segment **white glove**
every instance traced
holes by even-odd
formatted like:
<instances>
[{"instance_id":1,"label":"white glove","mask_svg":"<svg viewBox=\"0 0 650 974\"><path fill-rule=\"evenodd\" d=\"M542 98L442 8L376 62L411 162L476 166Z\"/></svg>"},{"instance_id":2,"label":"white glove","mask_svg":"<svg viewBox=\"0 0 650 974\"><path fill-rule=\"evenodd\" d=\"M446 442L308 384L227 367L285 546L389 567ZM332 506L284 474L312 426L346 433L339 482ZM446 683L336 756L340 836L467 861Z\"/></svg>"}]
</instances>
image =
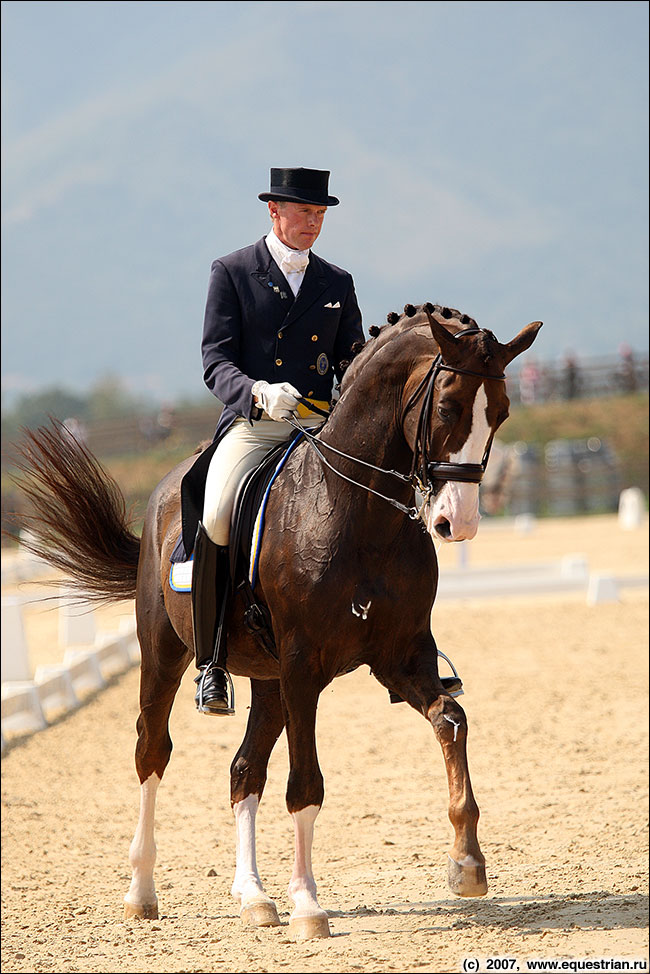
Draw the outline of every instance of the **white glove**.
<instances>
[{"instance_id":1,"label":"white glove","mask_svg":"<svg viewBox=\"0 0 650 974\"><path fill-rule=\"evenodd\" d=\"M258 380L252 387L253 396L256 401L272 420L279 421L290 418L295 414L301 393L288 382L270 384L264 380Z\"/></svg>"}]
</instances>

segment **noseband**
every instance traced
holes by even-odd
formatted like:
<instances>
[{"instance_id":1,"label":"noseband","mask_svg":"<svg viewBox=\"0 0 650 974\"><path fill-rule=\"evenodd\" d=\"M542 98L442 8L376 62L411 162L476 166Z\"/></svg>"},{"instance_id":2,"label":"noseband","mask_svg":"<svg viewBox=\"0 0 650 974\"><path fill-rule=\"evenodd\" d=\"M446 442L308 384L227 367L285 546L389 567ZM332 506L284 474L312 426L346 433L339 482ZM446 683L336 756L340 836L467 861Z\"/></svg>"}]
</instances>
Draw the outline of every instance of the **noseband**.
<instances>
[{"instance_id":1,"label":"noseband","mask_svg":"<svg viewBox=\"0 0 650 974\"><path fill-rule=\"evenodd\" d=\"M489 379L505 381L505 374L487 375L471 370L445 364L439 352L425 376L406 404L404 415L412 408L425 389L422 407L419 414L410 475L412 481L425 495L431 493L434 481L449 481L480 484L486 469L493 440L493 435L488 441L481 463L454 463L446 461L430 461L428 453L433 411L432 407L436 380L441 371L474 376L482 380ZM455 333L455 337L479 333L481 329L473 327Z\"/></svg>"},{"instance_id":2,"label":"noseband","mask_svg":"<svg viewBox=\"0 0 650 974\"><path fill-rule=\"evenodd\" d=\"M428 446L431 432L432 408L436 380L441 371L446 371L474 376L482 380L491 379L505 381L505 375L488 375L444 363L439 352L426 374L406 404L403 416L412 408L424 392L423 400L418 419L416 437L413 449L413 461L410 473L406 475L396 471L379 467L347 454L316 438L292 419L285 420L307 439L325 465L342 479L381 498L414 520L418 518L427 500L433 491L433 481L449 481L480 484L486 468L492 444L493 435L489 440L481 463L454 463L446 461L429 461ZM330 464L322 452L322 447L344 458L370 469L393 477L421 492L426 499L420 509L405 506L400 502L346 476ZM454 337L478 333L482 330L476 326L456 333ZM306 400L300 400L313 411L323 413Z\"/></svg>"}]
</instances>

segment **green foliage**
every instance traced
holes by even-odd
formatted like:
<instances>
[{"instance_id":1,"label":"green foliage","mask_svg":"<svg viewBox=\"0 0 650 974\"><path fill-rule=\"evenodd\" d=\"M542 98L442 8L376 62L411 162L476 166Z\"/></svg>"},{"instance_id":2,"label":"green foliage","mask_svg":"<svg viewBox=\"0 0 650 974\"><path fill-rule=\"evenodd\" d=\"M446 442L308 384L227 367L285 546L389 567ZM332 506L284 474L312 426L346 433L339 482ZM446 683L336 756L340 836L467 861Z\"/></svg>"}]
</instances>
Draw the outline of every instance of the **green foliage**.
<instances>
[{"instance_id":1,"label":"green foliage","mask_svg":"<svg viewBox=\"0 0 650 974\"><path fill-rule=\"evenodd\" d=\"M54 417L62 421L71 416L75 416L85 420L87 412L87 399L55 387L36 395L27 395L20 398L14 408L8 413L2 415L2 437L4 442L16 439L20 428L34 428L46 422L50 416Z\"/></svg>"},{"instance_id":2,"label":"green foliage","mask_svg":"<svg viewBox=\"0 0 650 974\"><path fill-rule=\"evenodd\" d=\"M21 396L12 409L2 413L2 436L4 442L17 440L22 428L33 428L46 424L51 417L61 421L73 417L85 425L128 417L147 409L147 405L142 399L131 394L117 377L107 376L97 382L87 395L76 394L55 386L36 394L29 394Z\"/></svg>"}]
</instances>

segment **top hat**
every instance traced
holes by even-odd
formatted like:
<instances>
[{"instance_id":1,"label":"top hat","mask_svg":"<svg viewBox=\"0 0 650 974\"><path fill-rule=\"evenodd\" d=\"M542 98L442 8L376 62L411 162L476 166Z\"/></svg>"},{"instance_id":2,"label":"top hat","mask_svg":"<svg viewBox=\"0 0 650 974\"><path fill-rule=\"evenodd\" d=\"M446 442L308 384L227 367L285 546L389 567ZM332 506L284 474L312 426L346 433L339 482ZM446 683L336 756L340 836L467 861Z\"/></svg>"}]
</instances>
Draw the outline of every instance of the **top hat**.
<instances>
[{"instance_id":1,"label":"top hat","mask_svg":"<svg viewBox=\"0 0 650 974\"><path fill-rule=\"evenodd\" d=\"M335 197L328 195L328 183L330 172L303 168L270 168L270 191L259 194L258 198L263 201L275 200L324 206L334 206L339 204L339 200Z\"/></svg>"}]
</instances>

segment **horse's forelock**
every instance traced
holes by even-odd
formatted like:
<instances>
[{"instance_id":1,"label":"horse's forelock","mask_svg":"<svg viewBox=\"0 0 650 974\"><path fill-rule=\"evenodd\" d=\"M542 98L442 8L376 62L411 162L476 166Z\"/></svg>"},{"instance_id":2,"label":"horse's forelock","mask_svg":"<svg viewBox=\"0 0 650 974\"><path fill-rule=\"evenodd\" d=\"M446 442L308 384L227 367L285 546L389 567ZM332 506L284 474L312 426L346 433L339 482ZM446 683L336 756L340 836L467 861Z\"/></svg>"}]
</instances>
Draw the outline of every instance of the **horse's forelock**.
<instances>
[{"instance_id":1,"label":"horse's forelock","mask_svg":"<svg viewBox=\"0 0 650 974\"><path fill-rule=\"evenodd\" d=\"M497 356L499 348L499 343L493 333L487 330L482 330L477 337L477 354L482 363L486 365L490 364Z\"/></svg>"}]
</instances>

